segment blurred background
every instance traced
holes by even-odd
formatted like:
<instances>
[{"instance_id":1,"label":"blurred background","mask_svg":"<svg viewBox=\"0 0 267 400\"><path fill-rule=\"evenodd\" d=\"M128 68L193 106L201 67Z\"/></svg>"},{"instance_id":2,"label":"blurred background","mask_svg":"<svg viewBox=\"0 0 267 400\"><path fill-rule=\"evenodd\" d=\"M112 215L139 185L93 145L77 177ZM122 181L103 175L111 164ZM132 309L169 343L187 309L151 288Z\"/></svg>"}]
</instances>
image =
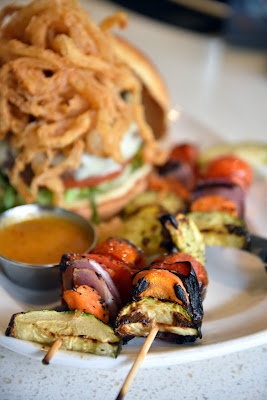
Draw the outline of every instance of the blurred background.
<instances>
[{"instance_id":1,"label":"blurred background","mask_svg":"<svg viewBox=\"0 0 267 400\"><path fill-rule=\"evenodd\" d=\"M138 0L117 0L113 2L144 15L186 29L208 34L214 34L223 36L229 43L239 46L251 47L259 49L267 49L267 0L235 0L233 1L219 0Z\"/></svg>"},{"instance_id":2,"label":"blurred background","mask_svg":"<svg viewBox=\"0 0 267 400\"><path fill-rule=\"evenodd\" d=\"M122 33L148 55L162 73L169 89L172 106L181 109L184 113L227 140L253 139L266 140L267 132L267 0L111 0L101 0L98 5L102 4L104 13L107 3L114 9L123 9L130 14L129 26ZM91 5L93 0L87 0Z\"/></svg>"}]
</instances>

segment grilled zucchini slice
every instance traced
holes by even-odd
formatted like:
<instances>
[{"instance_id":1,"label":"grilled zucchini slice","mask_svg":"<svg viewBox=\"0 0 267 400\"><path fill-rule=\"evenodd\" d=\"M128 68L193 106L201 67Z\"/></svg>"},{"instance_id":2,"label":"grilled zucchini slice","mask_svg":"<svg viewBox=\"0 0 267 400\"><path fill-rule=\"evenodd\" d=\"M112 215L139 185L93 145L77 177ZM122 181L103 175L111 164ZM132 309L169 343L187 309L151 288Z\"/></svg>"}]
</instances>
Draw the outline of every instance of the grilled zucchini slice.
<instances>
[{"instance_id":1,"label":"grilled zucchini slice","mask_svg":"<svg viewBox=\"0 0 267 400\"><path fill-rule=\"evenodd\" d=\"M160 216L169 212L177 212L177 210L185 209L185 203L181 198L173 193L166 193L154 191L146 191L138 196L125 207L122 215L123 221L113 228L112 233L109 229L100 233L101 241L112 235L112 236L126 239L130 241L144 252L145 256L148 257L164 253L166 250L163 243L164 238L162 232L162 226L159 220Z\"/></svg>"},{"instance_id":2,"label":"grilled zucchini slice","mask_svg":"<svg viewBox=\"0 0 267 400\"><path fill-rule=\"evenodd\" d=\"M121 341L119 337L114 331L112 327L98 319L94 315L83 313L79 316L75 316L75 311L58 312L53 310L42 310L38 311L21 312L13 315L6 331L6 336L11 336L23 340L31 341L50 346L59 338L63 339L62 349L70 350L89 353L116 358L118 356L121 346Z\"/></svg>"},{"instance_id":3,"label":"grilled zucchini slice","mask_svg":"<svg viewBox=\"0 0 267 400\"><path fill-rule=\"evenodd\" d=\"M187 215L183 214L179 214L175 217L170 214L168 215L164 215L159 218L163 226L168 232L174 245L179 252L188 254L193 257L203 265L205 265L205 245L203 237L199 229L194 220ZM172 251L171 246L166 244L170 251Z\"/></svg>"},{"instance_id":4,"label":"grilled zucchini slice","mask_svg":"<svg viewBox=\"0 0 267 400\"><path fill-rule=\"evenodd\" d=\"M156 205L151 206L143 207L135 214L126 219L124 223L121 228L112 233L113 236L120 237L131 241L134 245L143 250L146 257L152 256L156 254L162 254L165 250L162 244L162 228L161 224L158 219L162 212L160 206Z\"/></svg>"},{"instance_id":5,"label":"grilled zucchini slice","mask_svg":"<svg viewBox=\"0 0 267 400\"><path fill-rule=\"evenodd\" d=\"M195 222L203 236L204 240L206 246L223 246L227 247L240 248L240 249L249 247L250 237L245 224L243 220L239 218L232 216L228 213L216 211L205 212L200 211L198 212L192 212L187 215Z\"/></svg>"},{"instance_id":6,"label":"grilled zucchini slice","mask_svg":"<svg viewBox=\"0 0 267 400\"><path fill-rule=\"evenodd\" d=\"M171 192L161 192L154 190L148 190L138 195L131 201L126 205L123 211L123 216L126 218L135 213L141 210L141 208L149 206L154 205L160 206L161 212L164 213L170 213L175 214L184 210L186 206L184 201L182 198Z\"/></svg>"},{"instance_id":7,"label":"grilled zucchini slice","mask_svg":"<svg viewBox=\"0 0 267 400\"><path fill-rule=\"evenodd\" d=\"M200 328L200 324L198 325L194 322L191 314L182 306L177 303L171 302L150 297L144 297L138 301L134 301L123 308L118 315L116 322L116 330L123 339L124 342L126 342L134 337L146 337L149 333L151 329L156 323L159 328L158 338L178 343L182 343L188 341L194 341L197 337L201 337Z\"/></svg>"}]
</instances>

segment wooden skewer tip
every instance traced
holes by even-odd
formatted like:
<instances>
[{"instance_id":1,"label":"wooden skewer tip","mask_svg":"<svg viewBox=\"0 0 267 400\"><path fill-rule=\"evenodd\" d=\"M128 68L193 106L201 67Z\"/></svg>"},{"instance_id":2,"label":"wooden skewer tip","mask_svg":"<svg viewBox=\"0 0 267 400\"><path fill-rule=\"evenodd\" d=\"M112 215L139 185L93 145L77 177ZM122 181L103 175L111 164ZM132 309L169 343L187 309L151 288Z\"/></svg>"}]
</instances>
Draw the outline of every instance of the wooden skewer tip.
<instances>
[{"instance_id":1,"label":"wooden skewer tip","mask_svg":"<svg viewBox=\"0 0 267 400\"><path fill-rule=\"evenodd\" d=\"M60 339L56 339L56 340L51 347L45 356L42 360L42 362L44 365L48 365L50 362L52 358L59 349L61 346L63 342L63 340L59 338Z\"/></svg>"},{"instance_id":2,"label":"wooden skewer tip","mask_svg":"<svg viewBox=\"0 0 267 400\"><path fill-rule=\"evenodd\" d=\"M122 400L128 391L132 382L134 379L142 362L144 359L152 344L154 339L158 332L158 327L157 325L152 328L143 345L131 369L128 374L118 395L115 400Z\"/></svg>"}]
</instances>

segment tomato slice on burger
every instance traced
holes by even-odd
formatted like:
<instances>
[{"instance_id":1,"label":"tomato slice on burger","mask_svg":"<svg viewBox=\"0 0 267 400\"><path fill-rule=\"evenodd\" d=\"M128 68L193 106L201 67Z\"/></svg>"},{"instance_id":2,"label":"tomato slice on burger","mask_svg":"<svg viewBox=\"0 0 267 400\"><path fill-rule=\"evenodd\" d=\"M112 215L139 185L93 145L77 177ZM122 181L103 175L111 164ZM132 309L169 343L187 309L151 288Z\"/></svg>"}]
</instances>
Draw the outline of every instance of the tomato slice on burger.
<instances>
[{"instance_id":1,"label":"tomato slice on burger","mask_svg":"<svg viewBox=\"0 0 267 400\"><path fill-rule=\"evenodd\" d=\"M81 180L77 180L73 177L68 177L63 179L63 183L65 187L65 189L76 188L88 188L95 187L107 181L113 180L121 174L125 167L123 164L122 168L117 171L108 174L96 176L89 177L85 179Z\"/></svg>"}]
</instances>

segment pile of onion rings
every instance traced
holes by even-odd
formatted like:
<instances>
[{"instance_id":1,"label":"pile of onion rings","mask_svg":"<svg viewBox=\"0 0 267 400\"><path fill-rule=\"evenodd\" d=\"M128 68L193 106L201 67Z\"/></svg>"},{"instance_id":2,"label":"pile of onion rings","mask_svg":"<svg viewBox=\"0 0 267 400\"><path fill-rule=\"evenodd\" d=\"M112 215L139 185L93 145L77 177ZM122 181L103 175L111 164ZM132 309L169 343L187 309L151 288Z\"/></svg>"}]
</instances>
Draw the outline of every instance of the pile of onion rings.
<instances>
[{"instance_id":1,"label":"pile of onion rings","mask_svg":"<svg viewBox=\"0 0 267 400\"><path fill-rule=\"evenodd\" d=\"M33 203L41 187L46 187L53 192L55 205L61 205L63 201L64 185L62 179L63 175L79 167L83 152L105 157L111 157L118 162L123 162L120 146L121 139L133 120L137 124L144 143L144 154L152 154L157 152L154 136L151 129L145 120L141 96L142 87L140 81L131 69L117 57L114 48L114 36L109 30L116 25L123 29L127 24L127 16L122 12L118 12L97 24L89 16L76 0L35 0L25 6L6 6L0 14L0 140L7 140L15 154L13 166L8 171L9 181L26 202ZM30 170L32 176L29 184L23 177L26 169Z\"/></svg>"}]
</instances>

